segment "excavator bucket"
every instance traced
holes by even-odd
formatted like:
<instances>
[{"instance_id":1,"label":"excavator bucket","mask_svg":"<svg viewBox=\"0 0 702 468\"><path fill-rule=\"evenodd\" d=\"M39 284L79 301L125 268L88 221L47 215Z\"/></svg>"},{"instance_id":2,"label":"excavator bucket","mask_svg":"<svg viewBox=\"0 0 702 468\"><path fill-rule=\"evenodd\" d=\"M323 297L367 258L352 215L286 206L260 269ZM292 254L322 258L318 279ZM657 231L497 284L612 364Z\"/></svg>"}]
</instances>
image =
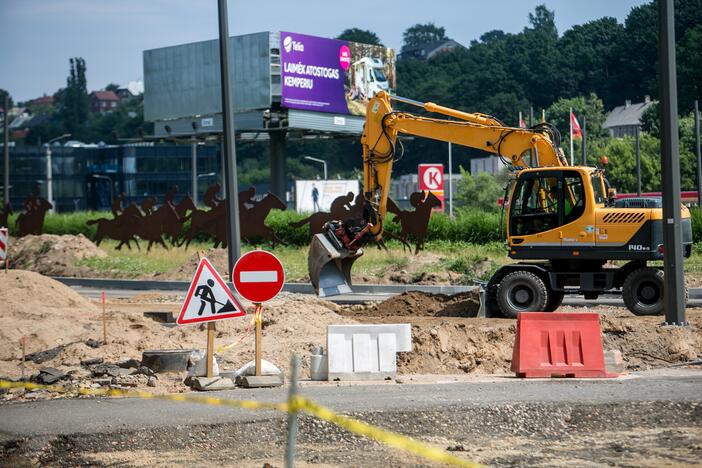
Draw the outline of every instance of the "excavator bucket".
<instances>
[{"instance_id":1,"label":"excavator bucket","mask_svg":"<svg viewBox=\"0 0 702 468\"><path fill-rule=\"evenodd\" d=\"M356 259L363 255L362 250L350 251L336 246L323 234L317 234L313 237L310 247L308 258L308 267L311 283L319 297L324 297L342 294L351 293L351 268Z\"/></svg>"}]
</instances>

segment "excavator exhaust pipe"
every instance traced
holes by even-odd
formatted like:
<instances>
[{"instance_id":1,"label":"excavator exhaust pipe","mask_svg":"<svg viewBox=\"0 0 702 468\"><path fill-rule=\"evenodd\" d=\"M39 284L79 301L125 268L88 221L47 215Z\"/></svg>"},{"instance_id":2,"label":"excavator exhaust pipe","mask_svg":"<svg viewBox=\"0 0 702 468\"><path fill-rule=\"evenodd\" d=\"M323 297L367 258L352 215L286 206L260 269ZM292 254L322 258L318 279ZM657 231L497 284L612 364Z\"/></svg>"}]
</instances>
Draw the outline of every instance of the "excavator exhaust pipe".
<instances>
[{"instance_id":1,"label":"excavator exhaust pipe","mask_svg":"<svg viewBox=\"0 0 702 468\"><path fill-rule=\"evenodd\" d=\"M316 234L312 240L308 257L308 266L309 274L312 285L319 297L325 297L343 294L351 293L351 268L353 264L363 253L362 248L352 252L343 248L339 248L323 234Z\"/></svg>"}]
</instances>

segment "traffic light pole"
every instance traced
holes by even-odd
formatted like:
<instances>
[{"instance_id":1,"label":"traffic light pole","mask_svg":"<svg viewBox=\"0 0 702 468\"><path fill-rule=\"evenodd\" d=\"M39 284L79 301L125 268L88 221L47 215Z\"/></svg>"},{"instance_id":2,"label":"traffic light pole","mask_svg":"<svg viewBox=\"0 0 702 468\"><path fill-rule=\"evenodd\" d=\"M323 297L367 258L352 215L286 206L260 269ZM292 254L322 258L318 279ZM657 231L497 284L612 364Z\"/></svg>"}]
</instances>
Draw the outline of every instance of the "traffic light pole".
<instances>
[{"instance_id":1,"label":"traffic light pole","mask_svg":"<svg viewBox=\"0 0 702 468\"><path fill-rule=\"evenodd\" d=\"M674 0L658 0L659 55L660 77L661 146L662 154L663 220L664 264L665 277L664 282L664 293L665 323L669 325L686 326L685 307L685 287L683 273L683 251L681 222L680 177L677 104L674 16Z\"/></svg>"},{"instance_id":2,"label":"traffic light pole","mask_svg":"<svg viewBox=\"0 0 702 468\"><path fill-rule=\"evenodd\" d=\"M228 23L227 0L218 0L219 30L219 41L222 107L222 127L223 131L222 146L222 153L224 160L227 224L228 266L230 274L240 254L240 232L238 206L238 195L237 172L235 144L235 129L231 106L231 92L228 61Z\"/></svg>"}]
</instances>

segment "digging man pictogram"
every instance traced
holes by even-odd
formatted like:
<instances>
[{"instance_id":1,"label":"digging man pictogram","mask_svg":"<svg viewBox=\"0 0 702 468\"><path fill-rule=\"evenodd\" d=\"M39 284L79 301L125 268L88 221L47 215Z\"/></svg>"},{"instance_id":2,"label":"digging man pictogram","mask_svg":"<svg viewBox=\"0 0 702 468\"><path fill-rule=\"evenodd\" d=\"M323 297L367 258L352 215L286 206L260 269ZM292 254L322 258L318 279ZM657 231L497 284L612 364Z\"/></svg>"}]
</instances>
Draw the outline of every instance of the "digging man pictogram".
<instances>
[{"instance_id":1,"label":"digging man pictogram","mask_svg":"<svg viewBox=\"0 0 702 468\"><path fill-rule=\"evenodd\" d=\"M205 285L199 285L195 291L194 296L200 298L200 307L197 315L201 317L208 303L211 310L211 314L216 314L230 312L236 310L234 306L230 300L228 300L224 303L217 301L211 288L215 285L214 279L208 279ZM215 304L219 304L223 306L217 311Z\"/></svg>"}]
</instances>

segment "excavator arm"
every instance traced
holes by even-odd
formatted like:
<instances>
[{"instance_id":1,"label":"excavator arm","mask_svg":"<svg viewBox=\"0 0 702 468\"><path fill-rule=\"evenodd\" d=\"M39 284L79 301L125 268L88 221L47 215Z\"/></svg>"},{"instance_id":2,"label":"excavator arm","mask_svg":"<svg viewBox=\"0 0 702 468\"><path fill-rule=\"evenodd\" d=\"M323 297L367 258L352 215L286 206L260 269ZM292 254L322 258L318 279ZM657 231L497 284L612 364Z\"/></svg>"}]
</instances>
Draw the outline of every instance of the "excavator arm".
<instances>
[{"instance_id":1,"label":"excavator arm","mask_svg":"<svg viewBox=\"0 0 702 468\"><path fill-rule=\"evenodd\" d=\"M360 247L370 239L381 240L385 217L398 136L402 134L424 137L479 149L492 153L516 168L562 166L568 165L558 148L559 133L548 124L540 124L530 129L508 127L494 117L477 113L467 113L430 103L424 103L379 92L370 101L367 107L366 120L362 137L364 178L363 188L365 202L363 219L332 221L325 226L325 233L316 235L311 245L308 263L311 281L320 296L350 292L350 275L351 265L362 253ZM434 118L393 110L392 100L418 107L429 113L445 115L450 118Z\"/></svg>"}]
</instances>

